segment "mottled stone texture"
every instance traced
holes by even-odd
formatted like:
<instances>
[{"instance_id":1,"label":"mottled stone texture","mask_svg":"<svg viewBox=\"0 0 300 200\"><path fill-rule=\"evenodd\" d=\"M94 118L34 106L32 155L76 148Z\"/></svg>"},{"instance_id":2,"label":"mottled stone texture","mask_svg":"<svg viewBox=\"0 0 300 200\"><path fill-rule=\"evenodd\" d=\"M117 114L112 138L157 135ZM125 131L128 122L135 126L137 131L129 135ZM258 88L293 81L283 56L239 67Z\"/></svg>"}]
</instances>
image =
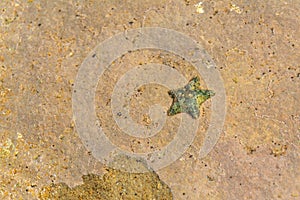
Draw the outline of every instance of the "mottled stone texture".
<instances>
[{"instance_id":1,"label":"mottled stone texture","mask_svg":"<svg viewBox=\"0 0 300 200\"><path fill-rule=\"evenodd\" d=\"M77 71L84 58L97 44L114 35L132 28L156 26L177 30L191 37L200 43L214 59L223 78L226 91L227 112L224 130L214 150L202 160L197 159L209 120L209 105L204 106L201 112L199 131L192 145L182 157L171 165L157 172L160 179L170 187L175 199L300 199L300 157L299 153L300 125L300 17L300 2L289 0L284 1L274 0L257 1L241 0L204 1L201 5L204 13L199 13L194 5L199 2L192 0L145 0L141 1L95 0L82 1L78 0L26 0L22 1L10 0L0 0L0 199L37 199L42 189L51 184L63 183L71 187L82 184L82 174L97 174L101 176L106 173L105 167L86 150L77 134L72 117L71 93ZM148 94L161 100L166 107L172 103L165 90L158 88L154 92L150 86L143 89L141 95L134 98L132 103L142 108ZM115 64L121 67L106 80L113 80L133 62L143 63L146 59L151 60L150 53L143 55L127 55ZM116 143L124 141L123 147L130 151L137 151L137 146L145 144L141 150L159 149L164 142L157 141L152 145L146 146L152 141L124 140L118 136ZM188 70L178 63L174 65L189 79L198 74L194 69ZM133 111L133 118L147 124L148 120L147 116L142 120L143 113L138 113L143 109L137 109ZM161 140L171 140L174 135L171 126L166 128L167 138ZM113 88L110 81L102 82L100 90ZM161 57L153 57L161 63L168 64L174 62ZM109 113L101 109L97 114L103 118ZM107 129L112 126L113 121L107 120Z\"/></svg>"}]
</instances>

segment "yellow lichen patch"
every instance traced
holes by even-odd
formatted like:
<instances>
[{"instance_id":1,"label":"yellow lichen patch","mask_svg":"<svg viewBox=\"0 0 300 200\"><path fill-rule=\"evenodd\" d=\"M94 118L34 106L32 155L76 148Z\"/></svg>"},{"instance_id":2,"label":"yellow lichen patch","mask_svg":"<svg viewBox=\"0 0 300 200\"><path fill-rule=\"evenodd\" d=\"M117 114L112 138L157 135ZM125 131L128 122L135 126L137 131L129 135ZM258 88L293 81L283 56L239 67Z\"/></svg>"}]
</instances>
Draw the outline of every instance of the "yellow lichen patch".
<instances>
[{"instance_id":1,"label":"yellow lichen patch","mask_svg":"<svg viewBox=\"0 0 300 200\"><path fill-rule=\"evenodd\" d=\"M289 147L285 144L284 144L273 142L274 146L271 150L271 155L274 155L274 157L282 156L282 155L286 154L286 152L288 148Z\"/></svg>"},{"instance_id":2,"label":"yellow lichen patch","mask_svg":"<svg viewBox=\"0 0 300 200\"><path fill-rule=\"evenodd\" d=\"M69 55L73 53L72 47L71 49L72 44L76 42L76 39L74 37L64 38L63 38L60 36L55 32L49 32L51 31L47 32L48 37L52 39L55 43L56 49L52 49L54 50L51 52L47 52L48 54L50 53L52 55L51 53L56 54L64 54L68 52L68 56Z\"/></svg>"},{"instance_id":3,"label":"yellow lichen patch","mask_svg":"<svg viewBox=\"0 0 300 200\"><path fill-rule=\"evenodd\" d=\"M6 105L12 93L12 91L11 89L6 87L5 85L6 77L8 77L9 74L11 74L11 69L5 66L1 66L0 75L0 116L8 116L11 112L11 110Z\"/></svg>"},{"instance_id":4,"label":"yellow lichen patch","mask_svg":"<svg viewBox=\"0 0 300 200\"><path fill-rule=\"evenodd\" d=\"M194 5L196 8L196 12L201 14L205 12L204 10L203 3L204 2L200 2Z\"/></svg>"},{"instance_id":5,"label":"yellow lichen patch","mask_svg":"<svg viewBox=\"0 0 300 200\"><path fill-rule=\"evenodd\" d=\"M71 79L68 81L70 85L73 85L74 84L74 80L72 79Z\"/></svg>"},{"instance_id":6,"label":"yellow lichen patch","mask_svg":"<svg viewBox=\"0 0 300 200\"><path fill-rule=\"evenodd\" d=\"M36 148L36 146L25 141L22 133L18 132L14 135L10 132L0 132L0 134L5 136L10 135L12 136L6 138L3 143L0 143L0 174L2 174L2 179L0 179L0 197L6 197L9 199L24 199L16 197L17 191L21 191L26 192L27 195L36 196L37 192L37 185L36 183L40 176L36 174L33 174L34 170L30 167L30 163L35 157L34 153L38 153L29 149ZM23 178L33 176L33 178ZM28 198L31 199L37 199L35 198Z\"/></svg>"},{"instance_id":7,"label":"yellow lichen patch","mask_svg":"<svg viewBox=\"0 0 300 200\"><path fill-rule=\"evenodd\" d=\"M3 159L7 158L11 159L15 159L15 157L19 154L19 150L29 149L29 146L25 141L22 134L18 132L17 134L16 132L16 139L18 140L13 140L12 138L8 138L2 143L0 143L0 158ZM2 132L0 135L8 135L11 133L7 132Z\"/></svg>"},{"instance_id":8,"label":"yellow lichen patch","mask_svg":"<svg viewBox=\"0 0 300 200\"><path fill-rule=\"evenodd\" d=\"M14 151L15 147L11 140L12 139L7 139L4 143L0 144L0 159L4 159L9 157L10 156L12 151Z\"/></svg>"},{"instance_id":9,"label":"yellow lichen patch","mask_svg":"<svg viewBox=\"0 0 300 200\"><path fill-rule=\"evenodd\" d=\"M247 146L246 144L245 148L247 152L248 156L249 155L256 151L257 147L251 146Z\"/></svg>"},{"instance_id":10,"label":"yellow lichen patch","mask_svg":"<svg viewBox=\"0 0 300 200\"><path fill-rule=\"evenodd\" d=\"M239 14L243 13L242 12L242 9L238 6L232 3L230 5L230 11L233 11Z\"/></svg>"},{"instance_id":11,"label":"yellow lichen patch","mask_svg":"<svg viewBox=\"0 0 300 200\"><path fill-rule=\"evenodd\" d=\"M152 121L149 115L145 114L144 113L142 120L143 123L147 126L149 126L152 122Z\"/></svg>"}]
</instances>

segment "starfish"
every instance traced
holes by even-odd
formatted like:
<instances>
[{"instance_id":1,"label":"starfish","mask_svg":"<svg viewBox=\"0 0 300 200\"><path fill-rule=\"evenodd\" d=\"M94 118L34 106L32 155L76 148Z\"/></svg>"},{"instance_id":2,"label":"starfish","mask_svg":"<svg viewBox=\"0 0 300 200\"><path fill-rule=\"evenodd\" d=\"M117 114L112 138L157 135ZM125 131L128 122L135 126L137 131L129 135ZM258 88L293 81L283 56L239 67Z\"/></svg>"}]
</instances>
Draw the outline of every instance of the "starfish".
<instances>
[{"instance_id":1,"label":"starfish","mask_svg":"<svg viewBox=\"0 0 300 200\"><path fill-rule=\"evenodd\" d=\"M186 113L190 115L195 119L199 117L200 113L199 109L201 104L211 97L215 95L215 93L211 90L201 90L200 87L200 81L198 77L193 77L187 85L182 88L180 88L175 90L171 90L167 93L173 98L173 102L170 108L167 113L170 116L172 116L179 113Z\"/></svg>"}]
</instances>

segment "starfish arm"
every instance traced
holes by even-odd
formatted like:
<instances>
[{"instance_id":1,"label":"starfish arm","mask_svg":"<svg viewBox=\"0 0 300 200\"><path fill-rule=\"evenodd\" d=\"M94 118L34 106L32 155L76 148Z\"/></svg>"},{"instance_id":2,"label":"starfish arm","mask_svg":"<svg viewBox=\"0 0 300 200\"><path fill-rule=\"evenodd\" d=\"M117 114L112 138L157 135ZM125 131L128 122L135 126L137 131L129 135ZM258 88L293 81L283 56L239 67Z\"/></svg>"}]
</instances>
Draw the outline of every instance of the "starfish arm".
<instances>
[{"instance_id":1,"label":"starfish arm","mask_svg":"<svg viewBox=\"0 0 300 200\"><path fill-rule=\"evenodd\" d=\"M188 84L187 86L188 88L186 89L193 90L197 90L200 86L200 81L198 77L194 77Z\"/></svg>"},{"instance_id":2,"label":"starfish arm","mask_svg":"<svg viewBox=\"0 0 300 200\"><path fill-rule=\"evenodd\" d=\"M182 112L182 108L179 102L173 102L171 107L170 108L167 112L167 113L169 116L173 116L174 115Z\"/></svg>"},{"instance_id":3,"label":"starfish arm","mask_svg":"<svg viewBox=\"0 0 300 200\"><path fill-rule=\"evenodd\" d=\"M171 98L175 97L175 91L173 90L169 90L171 91L168 91L169 96L173 97Z\"/></svg>"},{"instance_id":4,"label":"starfish arm","mask_svg":"<svg viewBox=\"0 0 300 200\"><path fill-rule=\"evenodd\" d=\"M197 105L193 105L193 106L188 107L186 111L185 112L190 115L195 119L199 117L200 115L199 107Z\"/></svg>"}]
</instances>

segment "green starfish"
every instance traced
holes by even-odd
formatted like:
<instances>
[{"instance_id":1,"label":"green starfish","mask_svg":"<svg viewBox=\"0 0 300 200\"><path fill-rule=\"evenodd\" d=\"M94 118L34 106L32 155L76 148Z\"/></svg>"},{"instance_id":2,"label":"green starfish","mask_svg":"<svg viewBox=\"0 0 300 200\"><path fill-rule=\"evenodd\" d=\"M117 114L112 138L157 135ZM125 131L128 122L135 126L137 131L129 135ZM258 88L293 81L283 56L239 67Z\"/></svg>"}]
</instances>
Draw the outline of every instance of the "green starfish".
<instances>
[{"instance_id":1,"label":"green starfish","mask_svg":"<svg viewBox=\"0 0 300 200\"><path fill-rule=\"evenodd\" d=\"M200 113L199 109L201 104L211 97L215 95L215 93L211 90L201 90L200 87L200 82L198 77L193 77L187 85L182 88L180 88L175 90L171 90L167 93L173 98L173 102L170 108L167 113L170 117L176 114L184 112L190 115L195 119L199 117Z\"/></svg>"}]
</instances>

